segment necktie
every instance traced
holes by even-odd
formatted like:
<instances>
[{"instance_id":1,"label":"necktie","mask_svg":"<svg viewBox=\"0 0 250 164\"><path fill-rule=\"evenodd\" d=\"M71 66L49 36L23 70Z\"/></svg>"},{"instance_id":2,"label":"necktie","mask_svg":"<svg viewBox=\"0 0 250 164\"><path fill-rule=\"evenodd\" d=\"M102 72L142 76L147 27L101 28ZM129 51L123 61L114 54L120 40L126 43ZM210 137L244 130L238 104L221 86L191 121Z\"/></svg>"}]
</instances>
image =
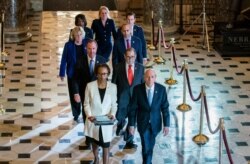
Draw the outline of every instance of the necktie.
<instances>
[{"instance_id":1,"label":"necktie","mask_svg":"<svg viewBox=\"0 0 250 164\"><path fill-rule=\"evenodd\" d=\"M130 43L128 38L126 41L127 50L129 47L130 49Z\"/></svg>"},{"instance_id":2,"label":"necktie","mask_svg":"<svg viewBox=\"0 0 250 164\"><path fill-rule=\"evenodd\" d=\"M90 75L93 76L94 70L94 60L92 58L90 61Z\"/></svg>"},{"instance_id":3,"label":"necktie","mask_svg":"<svg viewBox=\"0 0 250 164\"><path fill-rule=\"evenodd\" d=\"M133 77L133 74L132 67L133 66L129 65L128 70L128 79L129 85L132 85L134 75Z\"/></svg>"},{"instance_id":4,"label":"necktie","mask_svg":"<svg viewBox=\"0 0 250 164\"><path fill-rule=\"evenodd\" d=\"M151 89L148 89L148 95L147 96L149 105L151 106L153 97L153 94Z\"/></svg>"}]
</instances>

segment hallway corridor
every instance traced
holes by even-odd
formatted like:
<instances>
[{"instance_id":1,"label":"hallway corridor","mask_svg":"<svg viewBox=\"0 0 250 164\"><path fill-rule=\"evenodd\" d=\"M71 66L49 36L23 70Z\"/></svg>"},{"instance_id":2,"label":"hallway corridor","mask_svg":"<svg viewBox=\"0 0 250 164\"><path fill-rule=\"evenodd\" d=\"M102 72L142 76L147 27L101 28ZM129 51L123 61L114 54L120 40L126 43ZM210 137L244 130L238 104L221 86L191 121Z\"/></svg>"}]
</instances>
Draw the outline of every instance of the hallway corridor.
<instances>
[{"instance_id":1,"label":"hallway corridor","mask_svg":"<svg viewBox=\"0 0 250 164\"><path fill-rule=\"evenodd\" d=\"M5 48L10 54L7 59L6 70L1 72L6 74L0 102L6 110L4 114L0 114L0 164L84 164L91 163L93 156L91 150L86 149L82 122L74 126L69 103L67 85L66 81L62 82L57 78L64 43L68 40L69 31L74 25L74 16L81 12L59 12L47 11L45 12L35 12L29 16L30 31L32 35L31 41L15 44L5 44ZM177 62L179 66L187 58L191 85L195 98L200 92L201 85L206 85L206 93L211 124L213 130L218 126L219 118L223 117L225 121L225 128L230 149L234 164L247 164L250 160L250 73L250 57L222 58L215 50L209 51L196 48L196 43L202 36L197 36L186 35L175 45ZM219 164L219 132L213 135L209 132L205 115L204 120L203 133L209 137L209 142L203 146L197 146L191 139L199 133L200 110L201 102L192 102L187 90L187 103L192 106L192 110L185 113L176 110L177 106L182 103L183 95L183 75L178 75L174 69L174 77L179 83L170 87L163 82L170 76L170 50L162 50L163 56L166 60L165 64L153 65L157 73L157 81L166 86L171 112L171 124L169 136L163 137L162 133L158 135L154 151L153 164ZM125 143L121 137L114 136L110 150L111 164L141 164L141 151L140 138L137 131L136 138L137 150L127 150L123 149ZM84 11L89 27L93 19L97 17L98 12L92 11ZM120 25L125 21L117 18L117 14L125 19L125 13L111 12L111 17L115 19L116 25ZM222 164L228 164L229 161L223 144L222 159ZM149 51L150 59L157 55L158 51ZM142 23L142 17L138 17L137 22Z\"/></svg>"}]
</instances>

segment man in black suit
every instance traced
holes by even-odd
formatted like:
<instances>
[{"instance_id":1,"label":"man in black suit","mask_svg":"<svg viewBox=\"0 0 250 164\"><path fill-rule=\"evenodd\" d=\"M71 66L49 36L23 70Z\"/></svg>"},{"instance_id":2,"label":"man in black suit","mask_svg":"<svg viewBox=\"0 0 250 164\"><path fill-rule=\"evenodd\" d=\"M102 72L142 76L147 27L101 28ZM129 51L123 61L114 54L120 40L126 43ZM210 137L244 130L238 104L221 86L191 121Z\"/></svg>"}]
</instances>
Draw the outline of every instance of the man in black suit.
<instances>
[{"instance_id":1,"label":"man in black suit","mask_svg":"<svg viewBox=\"0 0 250 164\"><path fill-rule=\"evenodd\" d=\"M124 56L125 60L121 63L117 64L114 68L113 73L112 82L116 84L117 85L118 107L116 117L118 121L116 134L119 135L126 123L126 119L128 115L128 106L131 100L134 86L135 86L145 81L143 79L144 69L143 65L139 64L140 63L135 62L136 58L136 53L134 49L132 48L128 48L130 49L127 49ZM136 148L137 146L133 141L133 135L130 134L127 126L125 133L124 131L124 139L126 142L126 144L124 148ZM133 76L131 78L131 71Z\"/></svg>"},{"instance_id":2,"label":"man in black suit","mask_svg":"<svg viewBox=\"0 0 250 164\"><path fill-rule=\"evenodd\" d=\"M126 49L131 48L131 47L134 48L137 56L136 57L136 61L139 63L143 64L142 48L140 39L138 37L134 36L131 35L131 31L130 26L129 24L124 24L122 27L122 33L123 37L118 38L114 43L113 51L112 60L113 67L117 64L124 61L124 56Z\"/></svg>"},{"instance_id":3,"label":"man in black suit","mask_svg":"<svg viewBox=\"0 0 250 164\"><path fill-rule=\"evenodd\" d=\"M135 129L135 123L137 118L137 123L138 131L140 135L141 139L142 150L143 164L152 164L153 149L155 144L155 139L157 135L162 129L162 119L163 121L163 135L165 136L169 133L170 119L169 108L168 110L169 105L166 91L165 87L155 82L156 78L156 74L154 70L150 69L145 72L144 79L145 83L136 86L133 91L133 95L132 100L130 105L129 116L129 122L128 124L130 133L134 135Z\"/></svg>"},{"instance_id":4,"label":"man in black suit","mask_svg":"<svg viewBox=\"0 0 250 164\"><path fill-rule=\"evenodd\" d=\"M86 47L87 49L87 55L83 56L83 57L76 61L75 70L73 77L72 87L73 89L74 96L74 100L79 103L84 103L85 95L85 91L87 84L88 83L97 79L94 73L94 69L96 65L105 63L106 61L106 59L96 54L97 50L97 42L94 40L89 40ZM86 116L84 112L83 106L82 104L82 108L83 122L85 122ZM87 137L86 140L86 144L89 145L89 141Z\"/></svg>"},{"instance_id":5,"label":"man in black suit","mask_svg":"<svg viewBox=\"0 0 250 164\"><path fill-rule=\"evenodd\" d=\"M106 62L105 58L96 54L97 50L97 44L95 40L89 40L86 47L87 49L87 55L84 56L78 60L76 62L75 70L73 78L73 87L74 97L75 101L79 103L81 102L83 103L84 102L85 94L85 90L87 83L88 83L97 79L94 73L94 69L97 64L102 64ZM85 117L86 117L83 109L82 108L83 114L83 119L85 122Z\"/></svg>"}]
</instances>

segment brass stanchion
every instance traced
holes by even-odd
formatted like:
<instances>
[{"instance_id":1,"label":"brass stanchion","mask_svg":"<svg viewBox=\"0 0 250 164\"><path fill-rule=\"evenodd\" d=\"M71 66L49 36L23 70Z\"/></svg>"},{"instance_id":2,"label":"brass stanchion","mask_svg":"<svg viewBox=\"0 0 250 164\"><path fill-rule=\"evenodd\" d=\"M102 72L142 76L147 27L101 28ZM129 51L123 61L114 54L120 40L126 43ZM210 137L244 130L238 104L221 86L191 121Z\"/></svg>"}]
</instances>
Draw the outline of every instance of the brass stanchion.
<instances>
[{"instance_id":1,"label":"brass stanchion","mask_svg":"<svg viewBox=\"0 0 250 164\"><path fill-rule=\"evenodd\" d=\"M185 58L183 66L184 67L183 80L183 103L177 106L177 110L178 110L182 112L186 112L192 109L192 107L190 105L186 104L186 71L184 70L187 70L187 63Z\"/></svg>"},{"instance_id":2,"label":"brass stanchion","mask_svg":"<svg viewBox=\"0 0 250 164\"><path fill-rule=\"evenodd\" d=\"M171 51L171 58L170 63L171 61L170 68L170 78L168 78L165 82L166 84L171 85L177 84L177 79L176 81L173 77L173 61L174 63L173 58L173 54L174 56L173 51ZM172 46L174 47L174 42L175 44L174 38L171 38L171 43L170 41L171 45Z\"/></svg>"},{"instance_id":3,"label":"brass stanchion","mask_svg":"<svg viewBox=\"0 0 250 164\"><path fill-rule=\"evenodd\" d=\"M151 22L152 26L151 37L151 44L149 46L150 51L151 50L155 50L154 41L154 15L152 10L151 12Z\"/></svg>"},{"instance_id":4,"label":"brass stanchion","mask_svg":"<svg viewBox=\"0 0 250 164\"><path fill-rule=\"evenodd\" d=\"M157 56L154 60L155 63L160 64L165 63L164 59L161 57L161 30L160 30L162 26L162 20L160 19L158 23L159 34L157 35L159 35L158 44L158 58Z\"/></svg>"},{"instance_id":5,"label":"brass stanchion","mask_svg":"<svg viewBox=\"0 0 250 164\"><path fill-rule=\"evenodd\" d=\"M204 107L204 102L205 90L205 86L203 86L205 85L201 86L202 97L201 98L201 105L200 120L200 125L199 134L195 136L194 136L192 140L198 145L202 145L206 144L209 140L209 139L206 135L202 134L203 128L203 117L204 113L203 115L204 111L203 109Z\"/></svg>"},{"instance_id":6,"label":"brass stanchion","mask_svg":"<svg viewBox=\"0 0 250 164\"><path fill-rule=\"evenodd\" d=\"M1 72L0 81L0 97L2 97L3 93L4 82L5 74L5 63L1 62L0 63L0 68ZM5 114L5 110L1 102L0 105L0 115L4 115Z\"/></svg>"}]
</instances>

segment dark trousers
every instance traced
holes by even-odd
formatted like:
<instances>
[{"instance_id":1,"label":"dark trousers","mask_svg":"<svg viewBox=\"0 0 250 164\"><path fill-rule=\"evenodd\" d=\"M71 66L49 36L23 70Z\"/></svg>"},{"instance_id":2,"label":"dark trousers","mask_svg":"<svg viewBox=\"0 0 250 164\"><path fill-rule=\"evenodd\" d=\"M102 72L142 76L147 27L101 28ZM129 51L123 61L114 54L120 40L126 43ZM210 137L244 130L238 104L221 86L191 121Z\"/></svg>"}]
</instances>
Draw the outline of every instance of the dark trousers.
<instances>
[{"instance_id":1,"label":"dark trousers","mask_svg":"<svg viewBox=\"0 0 250 164\"><path fill-rule=\"evenodd\" d=\"M86 119L86 115L84 110L84 106L85 92L85 88L79 87L80 93L79 94L81 99L82 113L83 121L85 124Z\"/></svg>"},{"instance_id":2,"label":"dark trousers","mask_svg":"<svg viewBox=\"0 0 250 164\"><path fill-rule=\"evenodd\" d=\"M78 118L81 113L81 103L77 103L74 99L74 95L72 85L72 80L71 78L67 78L68 84L68 88L70 101L72 112L72 116L73 114L74 119L78 119Z\"/></svg>"},{"instance_id":3,"label":"dark trousers","mask_svg":"<svg viewBox=\"0 0 250 164\"><path fill-rule=\"evenodd\" d=\"M142 134L141 132L140 135L141 139L142 151L143 164L152 164L153 151L155 143L156 134L153 133L150 123L146 129L146 131Z\"/></svg>"},{"instance_id":4,"label":"dark trousers","mask_svg":"<svg viewBox=\"0 0 250 164\"><path fill-rule=\"evenodd\" d=\"M125 131L123 135L124 137L124 141L126 141L126 143L133 143L134 136L129 133L129 126L127 126ZM126 124L126 118L120 120L119 121L118 119L117 128L122 129Z\"/></svg>"}]
</instances>

